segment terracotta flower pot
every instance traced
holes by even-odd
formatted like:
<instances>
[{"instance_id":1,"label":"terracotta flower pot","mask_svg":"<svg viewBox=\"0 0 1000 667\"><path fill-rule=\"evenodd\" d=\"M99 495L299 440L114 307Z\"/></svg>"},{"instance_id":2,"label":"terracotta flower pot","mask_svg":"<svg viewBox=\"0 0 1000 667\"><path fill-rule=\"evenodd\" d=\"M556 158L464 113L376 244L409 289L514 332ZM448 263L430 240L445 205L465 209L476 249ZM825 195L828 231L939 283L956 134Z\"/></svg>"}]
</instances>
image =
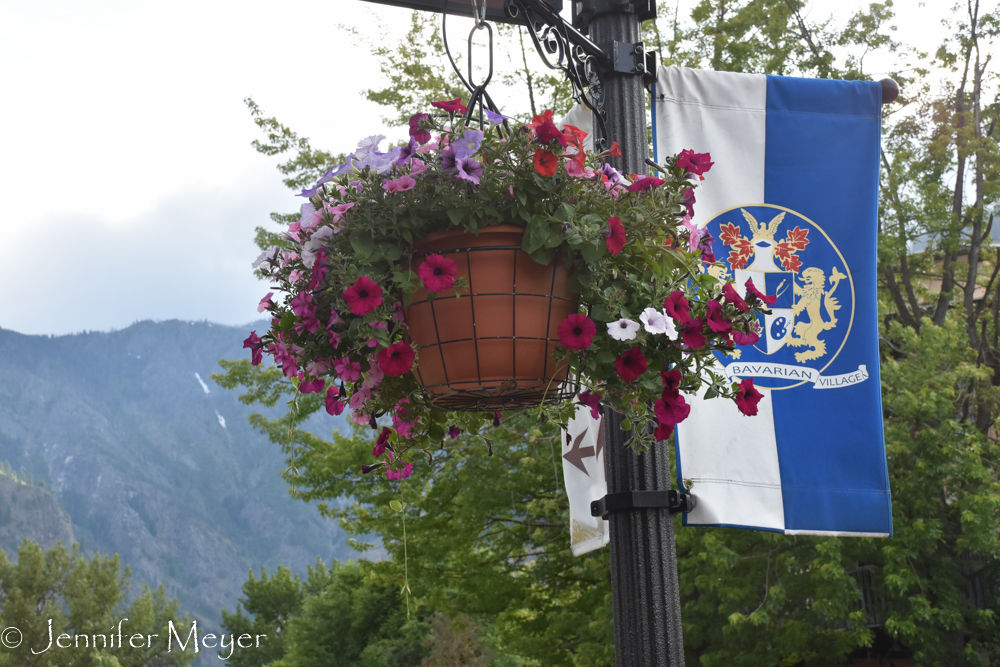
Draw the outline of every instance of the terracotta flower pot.
<instances>
[{"instance_id":1,"label":"terracotta flower pot","mask_svg":"<svg viewBox=\"0 0 1000 667\"><path fill-rule=\"evenodd\" d=\"M551 356L558 343L558 324L577 309L578 297L567 289L568 270L558 258L546 267L535 262L521 248L522 228L507 225L484 229L478 235L457 231L431 235L415 246L414 271L428 254L437 254L455 261L458 277L464 277L468 286L457 299L452 291L439 293L430 301L426 289L417 291L405 314L411 340L418 346L418 362L413 370L419 382L433 397L433 403L449 409L492 410L539 404L544 400L562 400L570 390L561 386L567 375L565 364L558 366Z\"/></svg>"}]
</instances>

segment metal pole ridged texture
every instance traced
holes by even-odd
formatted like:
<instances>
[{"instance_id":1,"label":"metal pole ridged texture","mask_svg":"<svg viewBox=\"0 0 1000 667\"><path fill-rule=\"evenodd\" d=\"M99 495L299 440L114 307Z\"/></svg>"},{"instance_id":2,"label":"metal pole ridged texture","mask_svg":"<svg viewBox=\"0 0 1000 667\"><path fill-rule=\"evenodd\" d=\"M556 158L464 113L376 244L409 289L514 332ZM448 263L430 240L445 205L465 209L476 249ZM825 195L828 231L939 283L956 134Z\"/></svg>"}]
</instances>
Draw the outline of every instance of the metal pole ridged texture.
<instances>
[{"instance_id":1,"label":"metal pole ridged texture","mask_svg":"<svg viewBox=\"0 0 1000 667\"><path fill-rule=\"evenodd\" d=\"M609 516L611 567L616 663L616 667L684 667L684 656L673 518L666 509L639 509L613 513ZM642 75L606 74L604 80L606 122L610 140L618 141L623 157L612 161L613 166L626 173L644 174L647 170L648 138L646 127L646 96ZM627 445L626 434L621 429L623 415L605 410L606 443L605 458L609 493L637 490L665 490L671 487L667 443L659 443L645 454L637 456ZM590 26L590 38L598 44L616 41L634 43L640 40L637 15L623 11L596 16Z\"/></svg>"},{"instance_id":2,"label":"metal pole ridged texture","mask_svg":"<svg viewBox=\"0 0 1000 667\"><path fill-rule=\"evenodd\" d=\"M647 103L644 83L642 74L625 74L607 73L603 78L605 96L602 110L606 113L605 120L609 134L608 141L609 148L612 140L617 141L622 153L622 158L611 158L611 165L626 174L630 173L645 174L647 170L645 159L649 157L647 128L646 123ZM590 26L590 39L599 45L615 41L633 43L640 42L639 22L636 13L617 12L600 15L594 18Z\"/></svg>"},{"instance_id":3,"label":"metal pole ridged texture","mask_svg":"<svg viewBox=\"0 0 1000 667\"><path fill-rule=\"evenodd\" d=\"M614 512L609 515L611 568L616 663L617 667L684 667L684 658L673 518L666 508ZM621 426L623 415L606 409L605 414L606 441L605 460L609 493L637 490L661 490L670 488L670 467L667 442L658 443L646 453L638 456L628 447Z\"/></svg>"}]
</instances>

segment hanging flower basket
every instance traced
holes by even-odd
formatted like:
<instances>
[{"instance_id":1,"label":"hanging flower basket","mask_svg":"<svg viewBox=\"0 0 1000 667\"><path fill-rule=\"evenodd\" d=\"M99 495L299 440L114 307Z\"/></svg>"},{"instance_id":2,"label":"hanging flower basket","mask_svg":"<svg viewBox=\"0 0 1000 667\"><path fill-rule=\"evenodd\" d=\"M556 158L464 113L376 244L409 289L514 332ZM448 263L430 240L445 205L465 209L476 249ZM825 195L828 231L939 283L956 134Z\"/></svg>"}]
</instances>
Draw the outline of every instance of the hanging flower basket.
<instances>
[{"instance_id":1,"label":"hanging flower basket","mask_svg":"<svg viewBox=\"0 0 1000 667\"><path fill-rule=\"evenodd\" d=\"M556 361L552 355L559 345L558 326L567 316L577 311L579 297L567 288L569 274L564 261L554 261L541 266L521 249L524 228L505 225L483 229L478 235L455 231L432 235L414 246L414 261L422 261L433 254L454 261L458 274L468 285L460 297L442 296L434 299L426 288L417 289L405 314L411 341L418 347L419 359L413 371L432 404L449 409L493 411L562 401L574 395L574 388L566 383L569 363Z\"/></svg>"},{"instance_id":2,"label":"hanging flower basket","mask_svg":"<svg viewBox=\"0 0 1000 667\"><path fill-rule=\"evenodd\" d=\"M442 115L416 114L410 121L410 142L381 153L381 136L365 138L343 164L334 166L306 191L300 217L253 265L283 297L265 296L258 309L272 314L270 331L246 339L254 365L262 362L265 350L302 395L318 395L332 416L349 409L355 423L381 429L370 470L382 468L396 480L411 473L415 452L426 452L462 431L483 435L513 408L540 407L550 419L564 424L575 412L574 396L596 412L604 404L626 415L625 425L656 423L653 434L636 427L630 444L640 450L668 437L690 411L684 395L698 391L733 400L745 414L754 414L761 396L747 379L737 385L713 368L715 354L738 354L737 346L759 341L757 314L774 301L748 283L738 292L715 261L713 239L692 223L695 187L712 165L708 155L685 151L659 166L657 178L617 172L605 159L620 155L616 146L601 155L586 155L583 132L573 127L557 128L549 111L522 125L486 109L487 128L469 128L458 120L466 110L459 100L435 103Z\"/></svg>"}]
</instances>

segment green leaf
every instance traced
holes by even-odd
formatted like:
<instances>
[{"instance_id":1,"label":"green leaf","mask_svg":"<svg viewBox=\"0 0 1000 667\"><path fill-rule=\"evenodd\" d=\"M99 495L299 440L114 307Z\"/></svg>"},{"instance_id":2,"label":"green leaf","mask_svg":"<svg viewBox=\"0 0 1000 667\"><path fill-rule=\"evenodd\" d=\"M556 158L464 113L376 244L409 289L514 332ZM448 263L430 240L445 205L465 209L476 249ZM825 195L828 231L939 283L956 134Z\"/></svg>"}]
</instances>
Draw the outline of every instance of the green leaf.
<instances>
[{"instance_id":1,"label":"green leaf","mask_svg":"<svg viewBox=\"0 0 1000 667\"><path fill-rule=\"evenodd\" d=\"M528 224L522 242L522 249L526 252L530 254L543 247L544 244L549 234L549 226L542 217L535 215Z\"/></svg>"},{"instance_id":2,"label":"green leaf","mask_svg":"<svg viewBox=\"0 0 1000 667\"><path fill-rule=\"evenodd\" d=\"M580 249L584 260L587 264L592 264L600 258L601 254L599 247L594 244L586 244Z\"/></svg>"},{"instance_id":3,"label":"green leaf","mask_svg":"<svg viewBox=\"0 0 1000 667\"><path fill-rule=\"evenodd\" d=\"M466 215L461 210L455 209L448 209L446 212L448 217L454 226L459 226L462 222Z\"/></svg>"},{"instance_id":4,"label":"green leaf","mask_svg":"<svg viewBox=\"0 0 1000 667\"><path fill-rule=\"evenodd\" d=\"M530 254L531 258L536 262L543 265L547 265L554 259L554 250L547 248L542 248Z\"/></svg>"},{"instance_id":5,"label":"green leaf","mask_svg":"<svg viewBox=\"0 0 1000 667\"><path fill-rule=\"evenodd\" d=\"M391 500L389 504L392 509L398 512L402 512L404 507L400 501L393 499L395 500Z\"/></svg>"},{"instance_id":6,"label":"green leaf","mask_svg":"<svg viewBox=\"0 0 1000 667\"><path fill-rule=\"evenodd\" d=\"M388 243L379 244L379 250L382 257L389 261L396 261L401 258L402 253L401 249L396 245Z\"/></svg>"},{"instance_id":7,"label":"green leaf","mask_svg":"<svg viewBox=\"0 0 1000 667\"><path fill-rule=\"evenodd\" d=\"M350 235L350 241L353 248L358 254L366 258L374 254L375 250L375 245L371 236L362 230L357 230Z\"/></svg>"},{"instance_id":8,"label":"green leaf","mask_svg":"<svg viewBox=\"0 0 1000 667\"><path fill-rule=\"evenodd\" d=\"M703 399L710 399L718 397L718 393L714 387L710 387L706 392Z\"/></svg>"},{"instance_id":9,"label":"green leaf","mask_svg":"<svg viewBox=\"0 0 1000 667\"><path fill-rule=\"evenodd\" d=\"M598 361L603 364L609 364L614 362L616 358L614 354L607 350L603 350L597 354L596 357Z\"/></svg>"},{"instance_id":10,"label":"green leaf","mask_svg":"<svg viewBox=\"0 0 1000 667\"><path fill-rule=\"evenodd\" d=\"M615 319L603 304L596 304L591 310L590 317L595 320L603 322L609 322Z\"/></svg>"}]
</instances>

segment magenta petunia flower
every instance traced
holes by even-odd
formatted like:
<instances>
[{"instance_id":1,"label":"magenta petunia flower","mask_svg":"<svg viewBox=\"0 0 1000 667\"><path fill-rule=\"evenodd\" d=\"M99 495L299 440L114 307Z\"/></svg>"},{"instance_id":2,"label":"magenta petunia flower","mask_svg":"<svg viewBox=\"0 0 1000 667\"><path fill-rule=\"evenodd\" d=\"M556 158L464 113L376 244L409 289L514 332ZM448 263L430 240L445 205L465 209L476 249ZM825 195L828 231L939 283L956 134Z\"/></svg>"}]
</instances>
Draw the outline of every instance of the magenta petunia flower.
<instances>
[{"instance_id":1,"label":"magenta petunia flower","mask_svg":"<svg viewBox=\"0 0 1000 667\"><path fill-rule=\"evenodd\" d=\"M610 228L606 233L606 247L610 254L615 255L619 254L625 245L626 239L626 233L621 221L618 217L610 217L608 223Z\"/></svg>"},{"instance_id":2,"label":"magenta petunia flower","mask_svg":"<svg viewBox=\"0 0 1000 667\"><path fill-rule=\"evenodd\" d=\"M757 414L759 401L764 397L754 386L752 378L745 378L740 384L735 399L737 406L741 413L747 416L753 416Z\"/></svg>"},{"instance_id":3,"label":"magenta petunia flower","mask_svg":"<svg viewBox=\"0 0 1000 667\"><path fill-rule=\"evenodd\" d=\"M293 298L289 304L294 315L298 317L305 317L307 313L314 309L313 302L313 298L311 294L307 292L301 292Z\"/></svg>"},{"instance_id":4,"label":"magenta petunia flower","mask_svg":"<svg viewBox=\"0 0 1000 667\"><path fill-rule=\"evenodd\" d=\"M352 362L347 356L334 361L333 367L334 371L343 382L356 382L360 376L361 366L359 362Z\"/></svg>"},{"instance_id":5,"label":"magenta petunia flower","mask_svg":"<svg viewBox=\"0 0 1000 667\"><path fill-rule=\"evenodd\" d=\"M392 431L390 428L383 426L372 452L373 457L377 458L383 455L388 444L388 438Z\"/></svg>"},{"instance_id":6,"label":"magenta petunia flower","mask_svg":"<svg viewBox=\"0 0 1000 667\"><path fill-rule=\"evenodd\" d=\"M303 378L298 387L299 391L304 394L315 393L322 393L326 386L324 379L316 378L310 380L306 380Z\"/></svg>"},{"instance_id":7,"label":"magenta petunia flower","mask_svg":"<svg viewBox=\"0 0 1000 667\"><path fill-rule=\"evenodd\" d=\"M683 204L686 210L688 218L694 218L694 211L693 207L696 202L693 188L687 188L684 193L684 199Z\"/></svg>"},{"instance_id":8,"label":"magenta petunia flower","mask_svg":"<svg viewBox=\"0 0 1000 667\"><path fill-rule=\"evenodd\" d=\"M739 296L732 283L727 283L722 289L722 295L728 303L734 306L739 310L744 312L748 312L749 308L743 298Z\"/></svg>"},{"instance_id":9,"label":"magenta petunia flower","mask_svg":"<svg viewBox=\"0 0 1000 667\"><path fill-rule=\"evenodd\" d=\"M451 437L453 440L458 438L461 433L461 429L456 425L452 424L447 431L447 435Z\"/></svg>"},{"instance_id":10,"label":"magenta petunia flower","mask_svg":"<svg viewBox=\"0 0 1000 667\"><path fill-rule=\"evenodd\" d=\"M654 437L658 443L667 440L673 435L674 429L674 424L659 423L654 430Z\"/></svg>"},{"instance_id":11,"label":"magenta petunia flower","mask_svg":"<svg viewBox=\"0 0 1000 667\"><path fill-rule=\"evenodd\" d=\"M682 379L682 373L677 369L673 369L669 371L664 371L660 373L661 380L663 384L665 392L669 391L675 394L679 392L679 386Z\"/></svg>"},{"instance_id":12,"label":"magenta petunia flower","mask_svg":"<svg viewBox=\"0 0 1000 667\"><path fill-rule=\"evenodd\" d=\"M600 402L604 395L591 393L588 389L584 391L579 393L577 397L580 403L590 408L592 418L597 419L600 415Z\"/></svg>"},{"instance_id":13,"label":"magenta petunia flower","mask_svg":"<svg viewBox=\"0 0 1000 667\"><path fill-rule=\"evenodd\" d=\"M458 177L478 185L480 184L480 178L483 172L484 168L482 164L474 158L470 157L457 159L456 166L458 173Z\"/></svg>"},{"instance_id":14,"label":"magenta petunia flower","mask_svg":"<svg viewBox=\"0 0 1000 667\"><path fill-rule=\"evenodd\" d=\"M694 153L693 150L685 149L680 152L675 164L678 167L683 169L689 173L700 176L702 181L704 179L703 174L709 171L714 164L709 153Z\"/></svg>"},{"instance_id":15,"label":"magenta petunia flower","mask_svg":"<svg viewBox=\"0 0 1000 667\"><path fill-rule=\"evenodd\" d=\"M732 331L732 322L724 316L722 304L715 300L710 300L707 305L707 322L708 326L713 332L720 333L726 333Z\"/></svg>"},{"instance_id":16,"label":"magenta petunia flower","mask_svg":"<svg viewBox=\"0 0 1000 667\"><path fill-rule=\"evenodd\" d=\"M661 179L653 177L643 177L633 183L626 188L628 192L637 192L649 190L661 186L665 181Z\"/></svg>"},{"instance_id":17,"label":"magenta petunia flower","mask_svg":"<svg viewBox=\"0 0 1000 667\"><path fill-rule=\"evenodd\" d=\"M676 424L681 422L689 416L690 412L690 407L682 395L678 394L674 395L664 392L664 395L654 405L654 412L660 424Z\"/></svg>"},{"instance_id":18,"label":"magenta petunia flower","mask_svg":"<svg viewBox=\"0 0 1000 667\"><path fill-rule=\"evenodd\" d=\"M413 114L409 120L409 133L412 138L422 145L430 141L431 137L429 130L421 128L420 123L425 119L429 118L429 114L424 113Z\"/></svg>"},{"instance_id":19,"label":"magenta petunia flower","mask_svg":"<svg viewBox=\"0 0 1000 667\"><path fill-rule=\"evenodd\" d=\"M401 480L410 477L413 471L413 463L408 462L400 468L396 470L390 469L386 470L386 477L391 480Z\"/></svg>"},{"instance_id":20,"label":"magenta petunia flower","mask_svg":"<svg viewBox=\"0 0 1000 667\"><path fill-rule=\"evenodd\" d=\"M703 332L703 323L702 317L689 319L681 333L683 342L690 348L695 349L699 348L705 345L707 340Z\"/></svg>"},{"instance_id":21,"label":"magenta petunia flower","mask_svg":"<svg viewBox=\"0 0 1000 667\"><path fill-rule=\"evenodd\" d=\"M568 349L584 349L590 346L596 333L596 325L591 319L582 314L570 314L559 325L557 331L562 345Z\"/></svg>"},{"instance_id":22,"label":"magenta petunia flower","mask_svg":"<svg viewBox=\"0 0 1000 667\"><path fill-rule=\"evenodd\" d=\"M715 239L707 230L703 230L701 236L698 241L697 248L702 254L702 262L714 263L716 260L713 247Z\"/></svg>"},{"instance_id":23,"label":"magenta petunia flower","mask_svg":"<svg viewBox=\"0 0 1000 667\"><path fill-rule=\"evenodd\" d=\"M340 400L340 397L334 385L332 385L328 388L325 400L325 406L328 413L333 416L338 416L343 413L346 406L344 402Z\"/></svg>"},{"instance_id":24,"label":"magenta petunia flower","mask_svg":"<svg viewBox=\"0 0 1000 667\"><path fill-rule=\"evenodd\" d=\"M457 264L449 258L435 254L427 256L418 269L418 274L427 289L433 292L439 292L452 288L455 282L455 277L457 273Z\"/></svg>"},{"instance_id":25,"label":"magenta petunia flower","mask_svg":"<svg viewBox=\"0 0 1000 667\"><path fill-rule=\"evenodd\" d=\"M352 313L356 315L365 315L381 305L383 301L382 296L383 290L377 283L366 276L360 276L354 284L342 293Z\"/></svg>"},{"instance_id":26,"label":"magenta petunia flower","mask_svg":"<svg viewBox=\"0 0 1000 667\"><path fill-rule=\"evenodd\" d=\"M679 324L686 324L690 319L690 307L682 291L674 291L665 299L664 308L667 314Z\"/></svg>"},{"instance_id":27,"label":"magenta petunia flower","mask_svg":"<svg viewBox=\"0 0 1000 667\"><path fill-rule=\"evenodd\" d=\"M244 349L248 348L251 350L252 358L252 365L256 366L262 362L263 348L263 344L255 331L252 331L249 337L244 342L243 347Z\"/></svg>"},{"instance_id":28,"label":"magenta petunia flower","mask_svg":"<svg viewBox=\"0 0 1000 667\"><path fill-rule=\"evenodd\" d=\"M616 371L621 378L627 382L631 382L636 380L647 370L648 366L647 362L639 347L633 347L620 356L615 361L615 365Z\"/></svg>"},{"instance_id":29,"label":"magenta petunia flower","mask_svg":"<svg viewBox=\"0 0 1000 667\"><path fill-rule=\"evenodd\" d=\"M562 132L560 132L551 119L547 118L535 127L536 136L539 142L546 145L550 144L554 141L565 147L569 142Z\"/></svg>"},{"instance_id":30,"label":"magenta petunia flower","mask_svg":"<svg viewBox=\"0 0 1000 667\"><path fill-rule=\"evenodd\" d=\"M467 111L467 107L462 102L461 98L457 98L453 100L432 102L431 106L445 111L449 113L458 113L465 114Z\"/></svg>"},{"instance_id":31,"label":"magenta petunia flower","mask_svg":"<svg viewBox=\"0 0 1000 667\"><path fill-rule=\"evenodd\" d=\"M755 332L745 332L737 330L732 331L732 339L735 344L743 346L755 344L760 340L760 336Z\"/></svg>"},{"instance_id":32,"label":"magenta petunia flower","mask_svg":"<svg viewBox=\"0 0 1000 667\"><path fill-rule=\"evenodd\" d=\"M415 357L415 353L411 345L403 340L388 347L379 350L377 357L377 363L382 372L390 376L400 376L408 372L412 368Z\"/></svg>"},{"instance_id":33,"label":"magenta petunia flower","mask_svg":"<svg viewBox=\"0 0 1000 667\"><path fill-rule=\"evenodd\" d=\"M752 279L748 278L745 284L746 290L746 295L749 297L755 297L768 305L774 305L778 295L766 295L758 290L754 285Z\"/></svg>"}]
</instances>

